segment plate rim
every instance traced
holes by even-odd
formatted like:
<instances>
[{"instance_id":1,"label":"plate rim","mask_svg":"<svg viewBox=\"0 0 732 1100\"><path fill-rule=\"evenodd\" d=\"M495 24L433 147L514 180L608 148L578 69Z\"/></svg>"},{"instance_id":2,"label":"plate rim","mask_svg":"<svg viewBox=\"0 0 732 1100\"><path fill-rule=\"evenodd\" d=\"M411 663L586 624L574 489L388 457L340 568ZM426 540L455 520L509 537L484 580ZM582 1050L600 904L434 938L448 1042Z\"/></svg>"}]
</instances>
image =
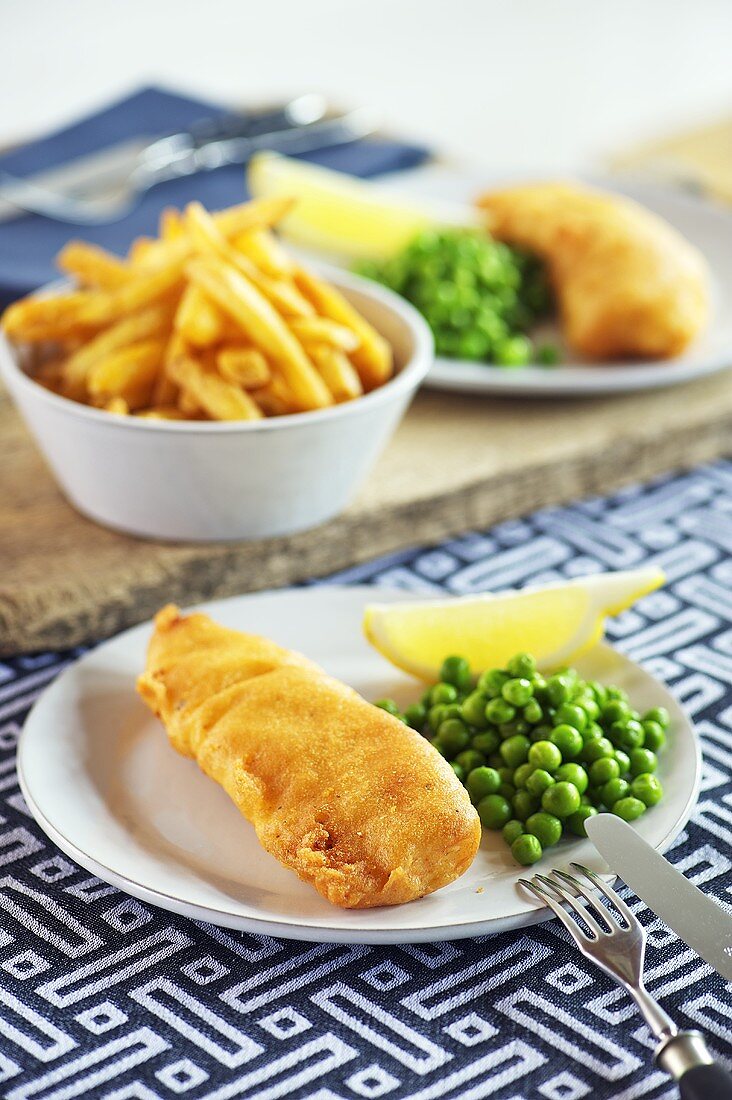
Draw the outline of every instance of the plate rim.
<instances>
[{"instance_id":1,"label":"plate rim","mask_svg":"<svg viewBox=\"0 0 732 1100\"><path fill-rule=\"evenodd\" d=\"M553 917L551 910L539 905L526 912L454 924L448 923L392 928L333 928L317 923L305 924L256 916L245 916L219 907L215 908L188 901L137 882L103 863L69 838L53 824L32 796L25 771L24 752L33 713L65 676L71 676L78 667L121 639L137 633L142 634L152 626L152 620L146 620L113 636L65 666L34 702L24 722L17 748L16 767L21 792L36 823L58 848L85 869L124 893L174 914L213 925L252 933L308 942L358 943L376 945L446 941L490 935L535 925ZM192 605L182 610L186 613L252 597L263 598L317 592L320 588L351 593L360 592L400 599L419 598L427 594L362 585L316 585L300 588L270 589L252 593L245 593ZM686 708L675 700L690 728L694 755L694 783L675 823L653 848L664 853L686 826L698 801L702 776L702 757L700 740ZM638 668L642 666L603 640L598 645L612 650ZM611 885L619 877L611 871L603 877Z\"/></svg>"}]
</instances>

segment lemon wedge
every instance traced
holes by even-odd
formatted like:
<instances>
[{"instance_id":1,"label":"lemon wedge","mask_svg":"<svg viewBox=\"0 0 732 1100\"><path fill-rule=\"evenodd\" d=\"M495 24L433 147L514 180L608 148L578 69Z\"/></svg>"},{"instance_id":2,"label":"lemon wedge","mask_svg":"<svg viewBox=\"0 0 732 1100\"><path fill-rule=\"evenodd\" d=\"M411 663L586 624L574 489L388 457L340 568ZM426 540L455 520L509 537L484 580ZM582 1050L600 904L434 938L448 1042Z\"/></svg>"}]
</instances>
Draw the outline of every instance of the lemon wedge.
<instances>
[{"instance_id":1,"label":"lemon wedge","mask_svg":"<svg viewBox=\"0 0 732 1100\"><path fill-rule=\"evenodd\" d=\"M395 666L427 682L436 682L443 659L452 653L464 656L476 671L503 666L517 652L530 652L544 670L568 664L602 637L606 618L616 614L664 583L664 573L655 566L633 570L593 575L546 586L456 598L371 605L366 608L363 625L367 640Z\"/></svg>"},{"instance_id":2,"label":"lemon wedge","mask_svg":"<svg viewBox=\"0 0 732 1100\"><path fill-rule=\"evenodd\" d=\"M423 229L437 225L481 225L480 216L466 205L411 200L345 174L274 153L263 152L254 156L250 162L246 181L253 198L292 196L298 200L295 206L277 227L293 243L348 260L364 259L381 260L395 254Z\"/></svg>"}]
</instances>

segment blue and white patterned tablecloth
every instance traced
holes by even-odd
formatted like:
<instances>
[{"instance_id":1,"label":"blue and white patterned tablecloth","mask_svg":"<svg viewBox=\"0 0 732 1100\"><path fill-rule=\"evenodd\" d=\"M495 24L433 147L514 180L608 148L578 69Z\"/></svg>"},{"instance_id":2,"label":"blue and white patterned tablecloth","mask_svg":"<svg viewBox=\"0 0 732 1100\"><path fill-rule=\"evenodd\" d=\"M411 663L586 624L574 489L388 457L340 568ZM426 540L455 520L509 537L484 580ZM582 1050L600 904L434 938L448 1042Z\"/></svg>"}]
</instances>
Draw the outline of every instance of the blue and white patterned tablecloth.
<instances>
[{"instance_id":1,"label":"blue and white patterned tablecloth","mask_svg":"<svg viewBox=\"0 0 732 1100\"><path fill-rule=\"evenodd\" d=\"M577 954L557 920L523 931L465 941L387 948L299 943L225 931L185 920L131 900L62 857L32 821L19 791L14 766L15 746L27 707L73 653L22 657L0 664L0 1087L7 1100L69 1100L74 1097L144 1100L304 1097L320 1100L388 1097L392 1100L477 1100L481 1097L575 1100L581 1097L656 1098L676 1095L667 1078L651 1066L650 1036L625 995ZM428 549L401 553L330 579L456 593L475 592L654 562L665 568L670 583L609 624L610 639L668 683L695 718L704 749L705 769L699 806L669 856L702 889L729 906L732 889L732 463L722 463L603 499L546 511ZM730 1062L732 989L642 905L631 899L649 933L646 971L649 988L681 1025L706 1030L717 1055Z\"/></svg>"}]
</instances>

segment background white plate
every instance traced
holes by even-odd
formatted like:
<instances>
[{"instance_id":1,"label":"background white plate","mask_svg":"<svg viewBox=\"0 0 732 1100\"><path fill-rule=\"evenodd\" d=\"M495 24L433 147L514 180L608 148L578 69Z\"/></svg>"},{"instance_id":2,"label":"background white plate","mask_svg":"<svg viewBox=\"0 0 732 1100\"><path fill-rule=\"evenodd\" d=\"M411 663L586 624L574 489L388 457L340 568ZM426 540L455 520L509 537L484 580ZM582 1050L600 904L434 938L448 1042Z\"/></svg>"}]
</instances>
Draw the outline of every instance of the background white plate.
<instances>
[{"instance_id":1,"label":"background white plate","mask_svg":"<svg viewBox=\"0 0 732 1100\"><path fill-rule=\"evenodd\" d=\"M504 368L459 360L437 359L425 382L427 386L462 392L536 396L573 396L630 392L681 384L732 366L732 214L726 208L692 194L648 182L628 181L624 177L592 178L583 182L630 196L667 220L704 254L712 274L713 316L709 327L680 358L656 362L627 362L615 364L594 364L580 360L564 349L564 362L555 367ZM485 173L439 165L430 165L380 180L379 184L404 194L450 200L471 205L482 191L518 181L509 178L487 179ZM555 330L548 335L552 342L561 343Z\"/></svg>"},{"instance_id":2,"label":"background white plate","mask_svg":"<svg viewBox=\"0 0 732 1100\"><path fill-rule=\"evenodd\" d=\"M378 943L428 941L502 931L552 915L524 896L516 881L525 870L516 866L499 834L486 834L472 868L458 881L428 897L400 907L345 912L330 905L260 847L253 831L222 789L172 749L162 728L136 695L133 681L143 667L150 626L143 624L106 643L65 670L33 707L19 745L19 772L23 791L36 820L60 848L84 867L136 897L181 914L238 929L309 940ZM409 598L402 592L328 586L236 597L203 606L223 625L266 635L283 645L300 650L371 699L391 694L404 704L420 695L421 685L400 674L371 649L360 632L363 609L368 601ZM578 664L584 675L613 682L627 689L639 709L665 704L673 716L672 732L660 768L666 799L638 822L639 833L662 850L676 836L688 818L696 798L700 769L699 747L688 720L668 692L639 667L607 646L599 646ZM574 858L601 872L607 869L588 839L558 845L545 865L565 866Z\"/></svg>"}]
</instances>

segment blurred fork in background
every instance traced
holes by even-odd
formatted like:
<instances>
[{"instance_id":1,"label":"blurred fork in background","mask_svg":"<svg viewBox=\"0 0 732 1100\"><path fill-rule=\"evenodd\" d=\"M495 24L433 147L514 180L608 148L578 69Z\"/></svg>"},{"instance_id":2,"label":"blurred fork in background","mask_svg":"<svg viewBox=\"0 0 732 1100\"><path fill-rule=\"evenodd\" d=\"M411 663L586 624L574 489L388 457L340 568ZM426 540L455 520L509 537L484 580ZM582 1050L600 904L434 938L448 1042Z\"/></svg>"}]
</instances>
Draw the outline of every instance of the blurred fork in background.
<instances>
[{"instance_id":1,"label":"blurred fork in background","mask_svg":"<svg viewBox=\"0 0 732 1100\"><path fill-rule=\"evenodd\" d=\"M0 221L18 216L19 212L39 214L51 219L78 225L104 225L121 219L131 211L143 194L159 183L247 161L256 151L264 149L295 155L332 147L360 139L375 131L375 118L364 108L333 115L328 114L326 98L314 93L298 96L277 109L229 116L225 119L198 123L188 130L151 140L148 136L120 143L31 177L18 177L0 170Z\"/></svg>"}]
</instances>

